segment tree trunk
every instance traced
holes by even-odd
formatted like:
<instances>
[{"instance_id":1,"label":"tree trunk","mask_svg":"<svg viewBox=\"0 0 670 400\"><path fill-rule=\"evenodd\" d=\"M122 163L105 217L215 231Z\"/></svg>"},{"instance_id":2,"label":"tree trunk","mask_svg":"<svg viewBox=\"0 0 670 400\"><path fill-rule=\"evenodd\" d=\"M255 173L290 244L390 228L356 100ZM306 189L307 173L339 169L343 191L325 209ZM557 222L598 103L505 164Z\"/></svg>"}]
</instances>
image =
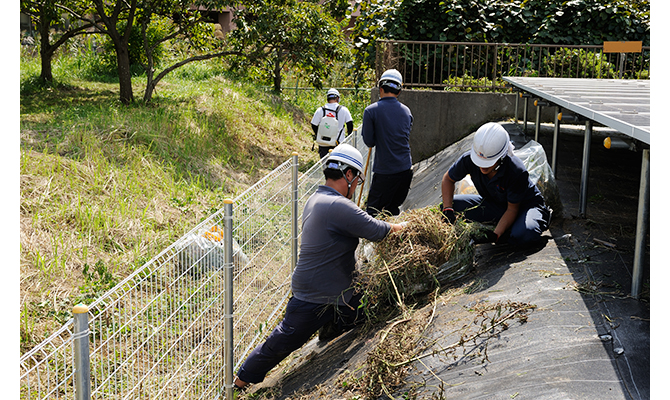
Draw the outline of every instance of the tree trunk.
<instances>
[{"instance_id":1,"label":"tree trunk","mask_svg":"<svg viewBox=\"0 0 670 400\"><path fill-rule=\"evenodd\" d=\"M120 95L120 101L124 104L128 104L134 101L130 65L128 44L121 41L122 40L115 41L115 47L117 54L117 66L119 79Z\"/></svg>"},{"instance_id":2,"label":"tree trunk","mask_svg":"<svg viewBox=\"0 0 670 400\"><path fill-rule=\"evenodd\" d=\"M131 76L129 52L129 40L137 6L137 0L130 0L130 3L117 1L111 15L107 15L102 0L93 0L93 4L102 21L107 29L107 33L114 44L117 58L117 71L119 79L120 95L120 101L126 105L134 101ZM119 32L117 25L119 22L119 14L123 7L127 7L128 14L122 20L126 21L126 25L123 33Z\"/></svg>"},{"instance_id":3,"label":"tree trunk","mask_svg":"<svg viewBox=\"0 0 670 400\"><path fill-rule=\"evenodd\" d=\"M157 81L154 81L153 76L153 69L149 69L146 71L147 77L147 82L145 90L144 95L143 101L147 103L151 100L153 93L154 90L157 84Z\"/></svg>"},{"instance_id":4,"label":"tree trunk","mask_svg":"<svg viewBox=\"0 0 670 400\"><path fill-rule=\"evenodd\" d=\"M281 84L282 80L281 73L281 50L277 49L277 55L275 59L274 72L273 80L274 82L274 91L277 93L281 93Z\"/></svg>"},{"instance_id":5,"label":"tree trunk","mask_svg":"<svg viewBox=\"0 0 670 400\"><path fill-rule=\"evenodd\" d=\"M40 80L47 82L53 82L52 65L52 61L53 51L51 51L48 45L46 47L44 44L43 39L40 46L41 66Z\"/></svg>"},{"instance_id":6,"label":"tree trunk","mask_svg":"<svg viewBox=\"0 0 670 400\"><path fill-rule=\"evenodd\" d=\"M43 7L41 11L40 20L40 26L39 30L40 34L40 49L41 67L40 80L51 82L53 81L52 68L52 59L53 51L50 44L50 29L51 21L46 10Z\"/></svg>"}]
</instances>

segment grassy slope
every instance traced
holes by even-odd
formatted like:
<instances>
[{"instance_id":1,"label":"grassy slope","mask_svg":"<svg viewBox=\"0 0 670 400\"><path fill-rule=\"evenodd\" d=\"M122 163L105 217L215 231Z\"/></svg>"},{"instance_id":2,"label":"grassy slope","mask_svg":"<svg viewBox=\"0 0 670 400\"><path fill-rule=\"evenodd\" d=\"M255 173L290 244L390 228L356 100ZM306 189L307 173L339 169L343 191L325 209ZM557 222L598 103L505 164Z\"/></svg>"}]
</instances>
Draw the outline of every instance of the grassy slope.
<instances>
[{"instance_id":1,"label":"grassy slope","mask_svg":"<svg viewBox=\"0 0 670 400\"><path fill-rule=\"evenodd\" d=\"M305 111L281 98L267 94L256 87L231 80L209 70L195 79L187 73L168 77L158 88L152 104L123 106L118 102L117 85L91 82L74 77L58 87L34 89L29 82L35 74L35 63L22 60L20 188L21 197L20 214L21 237L20 264L21 351L33 346L70 317L72 305L95 298L170 244L220 206L224 198L233 197L284 161L296 150L304 164L310 165L316 161L316 151L311 151L310 111ZM308 110L319 105L323 100L320 95L299 99L288 99ZM141 97L143 82L139 79L135 88L136 96ZM355 124L361 123L354 111ZM60 72L56 64L55 77Z\"/></svg>"}]
</instances>

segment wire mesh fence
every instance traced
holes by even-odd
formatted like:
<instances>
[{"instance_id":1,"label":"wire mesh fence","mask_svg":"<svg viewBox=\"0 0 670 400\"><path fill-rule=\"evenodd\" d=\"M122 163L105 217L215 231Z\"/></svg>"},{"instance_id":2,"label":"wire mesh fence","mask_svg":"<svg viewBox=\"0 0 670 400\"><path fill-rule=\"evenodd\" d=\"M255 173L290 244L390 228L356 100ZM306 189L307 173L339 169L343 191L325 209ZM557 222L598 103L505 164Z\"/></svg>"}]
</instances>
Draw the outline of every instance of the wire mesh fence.
<instances>
[{"instance_id":1,"label":"wire mesh fence","mask_svg":"<svg viewBox=\"0 0 670 400\"><path fill-rule=\"evenodd\" d=\"M22 399L75 399L75 341L85 335L90 343L90 397L122 399L205 399L226 397L224 387L232 384L226 369L224 329L226 314L223 301L229 290L225 284L226 251L224 247L225 213L223 207L88 306L88 332L75 332L74 319L70 319L55 333L20 358L20 391ZM290 278L297 255L302 210L308 198L324 180L320 161L299 176L296 156L285 162L232 201L232 291L233 295L232 336L232 369L236 370L250 352L278 322L290 293ZM344 141L360 149L365 159L368 152L357 130ZM374 158L371 153L368 175Z\"/></svg>"},{"instance_id":2,"label":"wire mesh fence","mask_svg":"<svg viewBox=\"0 0 670 400\"><path fill-rule=\"evenodd\" d=\"M404 85L409 88L427 87L437 89L451 88L475 90L482 89L497 90L506 88L502 76L521 76L610 79L614 78L629 79L650 79L650 47L641 47L641 51L625 53L606 51L604 45L572 45L444 42L420 41L393 41L385 40L380 42L377 51L377 77L387 68L397 68L404 76Z\"/></svg>"}]
</instances>

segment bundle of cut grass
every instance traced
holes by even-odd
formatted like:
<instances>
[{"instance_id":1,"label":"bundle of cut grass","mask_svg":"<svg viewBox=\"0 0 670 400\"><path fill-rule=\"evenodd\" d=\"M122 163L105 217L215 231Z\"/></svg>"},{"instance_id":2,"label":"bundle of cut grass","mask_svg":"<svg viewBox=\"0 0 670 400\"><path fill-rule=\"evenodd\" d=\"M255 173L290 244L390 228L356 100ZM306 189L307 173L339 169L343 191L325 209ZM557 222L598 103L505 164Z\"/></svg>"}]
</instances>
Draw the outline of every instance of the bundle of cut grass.
<instances>
[{"instance_id":1,"label":"bundle of cut grass","mask_svg":"<svg viewBox=\"0 0 670 400\"><path fill-rule=\"evenodd\" d=\"M406 226L401 232L393 233L380 242L369 242L364 240L358 251L358 276L355 282L356 288L364 294L363 298L369 318L373 320L383 320L393 313L396 305L403 306L416 300L417 296L432 291L441 286L462 277L470 271L473 263L474 248L470 243L471 236L482 226L475 223L466 223L460 220L453 224L445 223L439 210L435 208L423 208L404 212L399 216L384 218L392 223L407 222Z\"/></svg>"}]
</instances>

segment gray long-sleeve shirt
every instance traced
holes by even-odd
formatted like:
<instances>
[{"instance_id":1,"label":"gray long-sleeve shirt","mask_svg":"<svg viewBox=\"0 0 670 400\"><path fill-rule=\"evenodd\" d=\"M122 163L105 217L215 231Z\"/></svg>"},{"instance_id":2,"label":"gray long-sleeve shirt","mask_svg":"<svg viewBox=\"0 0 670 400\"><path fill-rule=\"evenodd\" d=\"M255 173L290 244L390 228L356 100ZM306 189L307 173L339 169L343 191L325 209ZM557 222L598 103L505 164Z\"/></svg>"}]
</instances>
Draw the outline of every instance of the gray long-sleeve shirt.
<instances>
[{"instance_id":1,"label":"gray long-sleeve shirt","mask_svg":"<svg viewBox=\"0 0 670 400\"><path fill-rule=\"evenodd\" d=\"M292 277L292 294L299 300L320 304L342 304L342 300L348 302L353 294L351 288L355 263L355 250L361 237L375 242L384 238L390 230L390 224L371 217L354 203L332 188L322 184L306 203L303 214L303 226L301 244L298 262Z\"/></svg>"}]
</instances>

